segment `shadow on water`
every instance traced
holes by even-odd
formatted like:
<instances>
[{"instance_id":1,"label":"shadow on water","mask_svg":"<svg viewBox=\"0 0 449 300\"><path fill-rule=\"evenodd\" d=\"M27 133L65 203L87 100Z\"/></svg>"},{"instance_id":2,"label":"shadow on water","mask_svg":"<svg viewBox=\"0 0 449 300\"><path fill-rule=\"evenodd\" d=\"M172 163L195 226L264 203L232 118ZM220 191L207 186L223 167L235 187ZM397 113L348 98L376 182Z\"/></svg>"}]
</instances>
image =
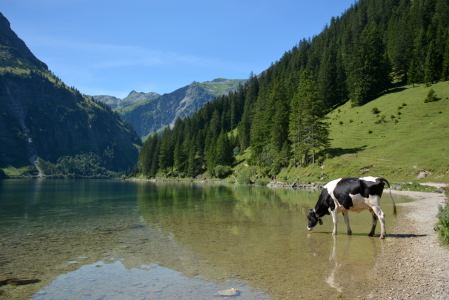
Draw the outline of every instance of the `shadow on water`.
<instances>
[{"instance_id":1,"label":"shadow on water","mask_svg":"<svg viewBox=\"0 0 449 300\"><path fill-rule=\"evenodd\" d=\"M387 236L394 238L410 238L425 237L429 235L424 234L420 235L416 234L390 234Z\"/></svg>"}]
</instances>

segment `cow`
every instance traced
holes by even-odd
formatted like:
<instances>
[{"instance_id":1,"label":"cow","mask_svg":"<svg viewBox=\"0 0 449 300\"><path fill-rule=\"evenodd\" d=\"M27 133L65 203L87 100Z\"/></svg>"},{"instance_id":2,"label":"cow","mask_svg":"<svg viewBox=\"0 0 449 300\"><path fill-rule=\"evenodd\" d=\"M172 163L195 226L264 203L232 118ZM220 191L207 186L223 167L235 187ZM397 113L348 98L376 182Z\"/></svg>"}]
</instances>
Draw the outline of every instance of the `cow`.
<instances>
[{"instance_id":1,"label":"cow","mask_svg":"<svg viewBox=\"0 0 449 300\"><path fill-rule=\"evenodd\" d=\"M373 221L371 230L369 236L374 236L378 218L380 220L381 228L380 239L384 239L386 235L384 214L380 206L380 201L385 183L390 187L389 183L385 178L372 176L360 178L355 177L347 178L341 178L331 181L325 185L314 208L309 210L308 215L308 223L307 230L311 231L317 223L323 224L322 220L322 216L331 214L334 226L333 231L334 236L337 232L337 215L340 211L343 215L347 228L347 234L351 236L352 232L350 227L348 213L349 211L360 212L367 209L371 212ZM396 217L396 206L390 190L390 195L393 204L394 214Z\"/></svg>"}]
</instances>

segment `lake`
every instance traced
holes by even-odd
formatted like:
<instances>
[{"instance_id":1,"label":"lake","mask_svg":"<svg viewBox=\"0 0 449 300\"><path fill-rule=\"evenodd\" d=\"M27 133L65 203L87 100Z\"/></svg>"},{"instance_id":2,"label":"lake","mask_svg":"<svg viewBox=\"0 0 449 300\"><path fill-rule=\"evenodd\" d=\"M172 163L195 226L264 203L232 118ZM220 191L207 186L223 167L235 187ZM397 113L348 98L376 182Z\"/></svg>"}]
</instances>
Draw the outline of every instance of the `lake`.
<instances>
[{"instance_id":1,"label":"lake","mask_svg":"<svg viewBox=\"0 0 449 300\"><path fill-rule=\"evenodd\" d=\"M382 243L390 241L378 239L380 228L379 223L374 238L367 236L371 226L371 215L368 211L350 214L353 236L347 236L343 217L339 215L338 236L332 236L332 220L330 216L323 217L324 225L316 227L311 233L306 230L308 209L314 207L320 191L285 188L274 188L212 183L124 181L116 180L80 180L25 179L21 180L0 180L0 278L36 277L40 282L22 286L0 285L0 298L7 299L216 299L222 293L236 293L235 299L319 299L341 297L355 298L368 293L377 284L372 272L376 263L375 258L382 248ZM385 192L382 207L386 215L387 233L394 221L390 196ZM406 202L406 198L394 195L397 203Z\"/></svg>"}]
</instances>

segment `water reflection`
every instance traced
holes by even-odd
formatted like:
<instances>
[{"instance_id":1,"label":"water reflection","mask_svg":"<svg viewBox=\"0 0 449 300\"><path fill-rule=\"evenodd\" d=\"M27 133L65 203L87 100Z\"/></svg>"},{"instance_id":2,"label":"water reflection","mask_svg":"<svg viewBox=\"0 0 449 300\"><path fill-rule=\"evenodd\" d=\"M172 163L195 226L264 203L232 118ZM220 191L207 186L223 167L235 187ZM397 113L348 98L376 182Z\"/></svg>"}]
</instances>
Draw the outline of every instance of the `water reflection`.
<instances>
[{"instance_id":1,"label":"water reflection","mask_svg":"<svg viewBox=\"0 0 449 300\"><path fill-rule=\"evenodd\" d=\"M219 292L232 288L237 288L238 299L268 299L268 295L261 293L253 293L247 285L230 282L226 285L221 285L198 278L187 278L179 272L155 264L147 265L142 265L136 268L127 269L121 261L116 261L112 263L106 263L101 260L92 264L85 265L75 271L59 276L50 284L35 294L31 299L36 300L59 299L75 300L82 299L115 299L119 300L138 299L211 299L219 296Z\"/></svg>"},{"instance_id":2,"label":"water reflection","mask_svg":"<svg viewBox=\"0 0 449 300\"><path fill-rule=\"evenodd\" d=\"M337 237L332 237L332 221L330 217L310 235L306 228L306 213L316 202L319 192L290 189L274 189L233 185L182 183L163 183L83 180L62 180L22 181L0 181L0 225L2 229L0 240L0 274L16 277L37 276L42 282L25 288L35 292L50 284L52 279L77 277L81 269L96 276L98 268L111 273L110 281L120 283L119 269L125 274L148 274L159 268L173 272L173 280L198 280L224 286L221 290L238 285L261 289L275 299L294 298L319 299L337 296L355 298L373 283L369 271L373 269L375 255L380 251L382 241L366 236L372 224L369 212L351 215L352 236L346 236L343 226ZM388 227L393 219L389 206L384 204ZM140 286L134 286L128 281L129 288L139 290ZM77 278L70 289L77 290ZM104 262L102 267L94 267L99 262ZM148 271L141 266L152 266Z\"/></svg>"},{"instance_id":3,"label":"water reflection","mask_svg":"<svg viewBox=\"0 0 449 300\"><path fill-rule=\"evenodd\" d=\"M340 233L339 238L331 236L332 228L331 219L309 236L306 230L306 211L315 204L319 192L288 189L273 189L239 186L199 186L191 185L189 190L184 192L170 190L169 185L162 184L153 186L144 185L140 186L138 201L140 211L146 223L151 224L170 234L172 241L188 246L203 260L218 267L220 272L200 271L212 279L230 278L235 279L242 278L248 281L251 285L261 287L275 297L325 297L339 293L350 296L352 285L371 283L365 271L372 269L374 265L373 258L379 249L381 241L377 238L368 238L365 233L371 224L370 213L351 215L354 235L350 236ZM151 199L149 195L154 196L164 194L170 205L164 206L167 202ZM354 283L346 282L349 276ZM163 192L151 192L152 188ZM391 216L387 216L388 221L392 220ZM328 282L328 288L322 288Z\"/></svg>"}]
</instances>

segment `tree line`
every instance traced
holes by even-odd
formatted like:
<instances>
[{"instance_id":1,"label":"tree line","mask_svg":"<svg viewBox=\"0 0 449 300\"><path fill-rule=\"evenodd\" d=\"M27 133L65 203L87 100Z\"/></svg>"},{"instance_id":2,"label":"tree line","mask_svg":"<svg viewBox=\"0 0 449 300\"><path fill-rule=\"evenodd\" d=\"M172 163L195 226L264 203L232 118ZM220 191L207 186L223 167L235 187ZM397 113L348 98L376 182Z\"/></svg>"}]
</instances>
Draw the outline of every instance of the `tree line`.
<instances>
[{"instance_id":1,"label":"tree line","mask_svg":"<svg viewBox=\"0 0 449 300\"><path fill-rule=\"evenodd\" d=\"M336 107L350 100L353 106L364 105L397 84L433 83L449 79L449 6L448 0L360 0L352 5L339 17L333 17L320 34L311 38L301 40L266 70L257 76L251 73L248 81L233 92L217 98L200 109L191 117L177 120L173 128L166 128L162 135L154 134L148 138L141 150L137 166L133 173L151 177L172 175L192 177L207 171L213 176L226 175L234 161L236 155L241 154L247 149L251 148L251 157L247 160L249 164L260 167L262 175L275 175L284 167L292 166L301 167L321 162L330 143L328 126L325 115Z\"/></svg>"}]
</instances>

